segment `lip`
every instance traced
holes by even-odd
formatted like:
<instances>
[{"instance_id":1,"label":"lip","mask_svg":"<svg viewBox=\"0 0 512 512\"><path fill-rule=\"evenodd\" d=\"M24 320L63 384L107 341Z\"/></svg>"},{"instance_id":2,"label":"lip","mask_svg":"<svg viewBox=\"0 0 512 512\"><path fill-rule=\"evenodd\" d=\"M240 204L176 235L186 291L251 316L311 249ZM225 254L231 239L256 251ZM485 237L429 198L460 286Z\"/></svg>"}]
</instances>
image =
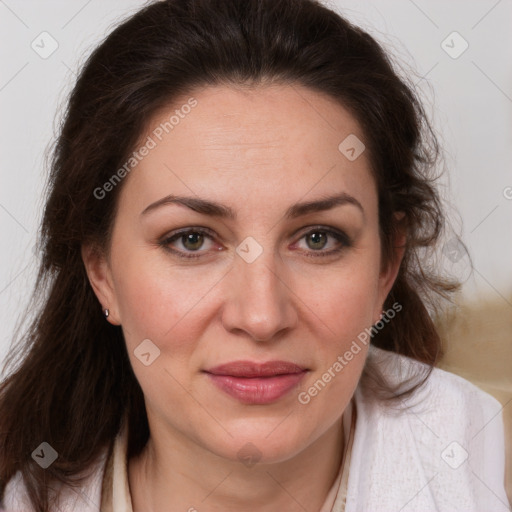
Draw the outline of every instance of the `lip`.
<instances>
[{"instance_id":1,"label":"lip","mask_svg":"<svg viewBox=\"0 0 512 512\"><path fill-rule=\"evenodd\" d=\"M204 371L215 385L227 394L241 402L246 404L261 405L275 402L290 392L302 379L308 370L296 364L284 361L271 361L263 363L248 361L236 361L225 364Z\"/></svg>"},{"instance_id":2,"label":"lip","mask_svg":"<svg viewBox=\"0 0 512 512\"><path fill-rule=\"evenodd\" d=\"M205 372L216 375L251 378L256 377L273 377L278 375L293 374L299 373L307 369L294 363L276 360L261 363L250 361L235 361L216 366L210 369Z\"/></svg>"}]
</instances>

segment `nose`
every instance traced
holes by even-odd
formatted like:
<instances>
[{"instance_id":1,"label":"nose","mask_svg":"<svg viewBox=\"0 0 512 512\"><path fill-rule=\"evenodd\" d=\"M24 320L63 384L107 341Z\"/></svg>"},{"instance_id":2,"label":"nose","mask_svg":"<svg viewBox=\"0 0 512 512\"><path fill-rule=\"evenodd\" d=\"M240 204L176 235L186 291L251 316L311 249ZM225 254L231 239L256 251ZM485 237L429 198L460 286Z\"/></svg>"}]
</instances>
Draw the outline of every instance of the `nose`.
<instances>
[{"instance_id":1,"label":"nose","mask_svg":"<svg viewBox=\"0 0 512 512\"><path fill-rule=\"evenodd\" d=\"M290 283L286 283L286 276L283 267L275 262L275 256L265 251L254 261L250 263L235 254L234 268L229 273L227 296L222 313L222 321L226 330L233 333L244 333L256 341L264 342L274 340L296 326L298 320L297 309L295 305L296 298L292 291Z\"/></svg>"}]
</instances>

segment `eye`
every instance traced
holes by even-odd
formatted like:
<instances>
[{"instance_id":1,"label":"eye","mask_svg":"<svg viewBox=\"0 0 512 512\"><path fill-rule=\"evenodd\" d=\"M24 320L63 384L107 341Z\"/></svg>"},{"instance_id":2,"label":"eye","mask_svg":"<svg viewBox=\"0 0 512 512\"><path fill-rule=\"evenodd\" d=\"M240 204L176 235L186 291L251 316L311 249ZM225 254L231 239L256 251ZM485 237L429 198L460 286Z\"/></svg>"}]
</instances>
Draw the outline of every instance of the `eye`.
<instances>
[{"instance_id":1,"label":"eye","mask_svg":"<svg viewBox=\"0 0 512 512\"><path fill-rule=\"evenodd\" d=\"M206 228L197 227L190 227L175 232L161 240L158 244L166 250L181 258L188 259L200 258L206 253L213 250L222 250L220 246L215 249L214 238L214 233L210 230ZM339 253L346 248L352 245L350 238L344 232L321 226L316 226L303 234L299 241L305 240L306 248L300 243L298 248L308 257L325 257Z\"/></svg>"},{"instance_id":2,"label":"eye","mask_svg":"<svg viewBox=\"0 0 512 512\"><path fill-rule=\"evenodd\" d=\"M305 236L308 246L312 249L324 249L327 244L329 236L328 234L324 232L317 231L309 234Z\"/></svg>"},{"instance_id":3,"label":"eye","mask_svg":"<svg viewBox=\"0 0 512 512\"><path fill-rule=\"evenodd\" d=\"M187 228L164 238L158 243L164 248L180 257L187 258L197 258L201 256L201 253L211 250L213 245L213 237L208 229L204 228Z\"/></svg>"},{"instance_id":4,"label":"eye","mask_svg":"<svg viewBox=\"0 0 512 512\"><path fill-rule=\"evenodd\" d=\"M344 249L351 246L351 240L345 233L336 230L319 227L315 227L302 236L299 241L305 240L306 247L300 247L300 249L310 253L306 256L318 257L327 256L341 252Z\"/></svg>"},{"instance_id":5,"label":"eye","mask_svg":"<svg viewBox=\"0 0 512 512\"><path fill-rule=\"evenodd\" d=\"M204 244L205 236L204 234L196 232L190 232L190 233L183 235L179 239L184 247L188 250L196 251L196 250L200 249L203 244Z\"/></svg>"}]
</instances>

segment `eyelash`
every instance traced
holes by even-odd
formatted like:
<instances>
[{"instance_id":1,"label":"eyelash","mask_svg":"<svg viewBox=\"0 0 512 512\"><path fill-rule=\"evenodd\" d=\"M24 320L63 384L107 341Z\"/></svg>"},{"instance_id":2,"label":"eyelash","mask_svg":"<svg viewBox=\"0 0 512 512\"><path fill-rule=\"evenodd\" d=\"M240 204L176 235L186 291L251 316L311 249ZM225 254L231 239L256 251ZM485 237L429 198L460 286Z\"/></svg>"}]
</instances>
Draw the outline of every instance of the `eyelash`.
<instances>
[{"instance_id":1,"label":"eyelash","mask_svg":"<svg viewBox=\"0 0 512 512\"><path fill-rule=\"evenodd\" d=\"M310 257L327 257L339 253L345 249L352 246L352 240L343 232L320 226L315 226L301 236L300 240L314 233L323 233L336 239L342 245L336 248L326 251L320 250L316 251L314 250L305 256ZM213 232L208 229L199 227L197 228L186 228L176 232L170 236L167 236L158 243L161 247L170 252L183 259L196 259L202 257L201 252L207 251L192 251L192 253L185 253L181 251L169 248L169 245L176 240L178 240L184 236L191 233L204 235L213 240Z\"/></svg>"}]
</instances>

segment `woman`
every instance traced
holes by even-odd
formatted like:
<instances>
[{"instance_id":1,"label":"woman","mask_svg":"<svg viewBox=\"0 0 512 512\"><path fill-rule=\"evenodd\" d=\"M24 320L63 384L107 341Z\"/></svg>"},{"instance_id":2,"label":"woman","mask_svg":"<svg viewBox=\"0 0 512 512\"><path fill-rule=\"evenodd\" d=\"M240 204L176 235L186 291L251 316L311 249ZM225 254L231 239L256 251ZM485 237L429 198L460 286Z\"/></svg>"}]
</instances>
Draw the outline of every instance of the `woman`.
<instances>
[{"instance_id":1,"label":"woman","mask_svg":"<svg viewBox=\"0 0 512 512\"><path fill-rule=\"evenodd\" d=\"M55 152L41 234L43 256L36 291L45 292L41 311L25 338L27 354L0 388L1 436L0 496L5 510L208 511L505 510L503 426L498 402L463 379L434 368L442 351L434 320L436 308L457 286L435 274L420 256L435 248L443 229L443 217L432 174L438 151L436 139L411 88L397 76L384 52L370 36L313 0L170 0L150 4L114 30L89 58L74 87Z\"/></svg>"}]
</instances>

